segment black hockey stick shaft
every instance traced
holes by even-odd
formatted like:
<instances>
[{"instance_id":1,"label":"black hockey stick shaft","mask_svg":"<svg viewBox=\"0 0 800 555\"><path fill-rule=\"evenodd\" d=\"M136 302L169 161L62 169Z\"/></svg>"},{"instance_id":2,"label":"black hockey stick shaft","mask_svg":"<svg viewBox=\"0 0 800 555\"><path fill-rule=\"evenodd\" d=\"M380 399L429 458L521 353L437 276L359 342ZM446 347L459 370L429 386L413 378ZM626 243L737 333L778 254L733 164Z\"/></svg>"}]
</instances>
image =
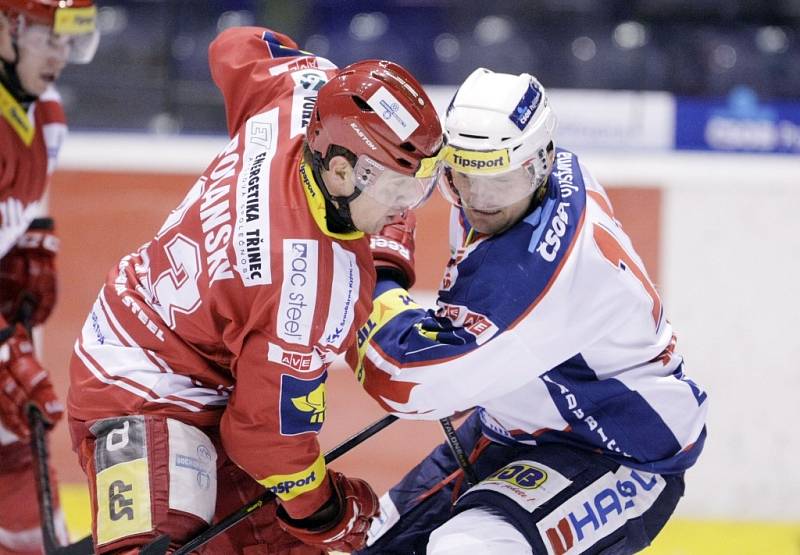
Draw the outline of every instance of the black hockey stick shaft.
<instances>
[{"instance_id":1,"label":"black hockey stick shaft","mask_svg":"<svg viewBox=\"0 0 800 555\"><path fill-rule=\"evenodd\" d=\"M447 442L456 460L464 473L468 486L472 486L479 483L473 467L468 458L463 446L458 438L450 417L446 417L439 420Z\"/></svg>"},{"instance_id":2,"label":"black hockey stick shaft","mask_svg":"<svg viewBox=\"0 0 800 555\"><path fill-rule=\"evenodd\" d=\"M89 555L94 553L91 536L86 537L76 543L61 547L55 528L55 513L53 505L53 492L49 469L49 452L47 444L46 429L44 418L40 410L34 405L30 405L27 409L27 417L31 432L31 445L35 467L35 471L44 554L49 555ZM16 320L24 326L31 341L33 340L32 333L32 318L37 304L30 296L26 295L19 308Z\"/></svg>"},{"instance_id":3,"label":"black hockey stick shaft","mask_svg":"<svg viewBox=\"0 0 800 555\"><path fill-rule=\"evenodd\" d=\"M77 542L66 546L61 546L55 528L55 513L53 503L53 493L49 470L49 453L46 440L46 429L42 414L37 407L31 405L28 409L28 419L31 430L31 444L34 456L36 480L44 551L45 555L89 555L94 552L91 535Z\"/></svg>"},{"instance_id":4,"label":"black hockey stick shaft","mask_svg":"<svg viewBox=\"0 0 800 555\"><path fill-rule=\"evenodd\" d=\"M31 432L31 445L33 453L39 503L40 522L42 529L44 551L47 555L53 553L60 545L55 530L52 488L49 471L49 455L46 438L46 430L43 416L37 406L31 405L27 407L27 417ZM36 306L35 302L27 296L20 305L17 315L17 319L25 328L32 343L32 319Z\"/></svg>"},{"instance_id":5,"label":"black hockey stick shaft","mask_svg":"<svg viewBox=\"0 0 800 555\"><path fill-rule=\"evenodd\" d=\"M186 555L197 549L228 529L243 520L253 512L274 499L276 495L268 490L257 498L199 534L194 538L173 552L173 555ZM345 453L393 423L398 417L390 414L375 422L330 450L325 456L325 463L331 463ZM160 536L140 550L140 555L164 555L170 540L164 536Z\"/></svg>"},{"instance_id":6,"label":"black hockey stick shaft","mask_svg":"<svg viewBox=\"0 0 800 555\"><path fill-rule=\"evenodd\" d=\"M33 450L37 482L37 489L39 500L40 521L42 530L44 550L47 555L53 553L60 545L55 531L52 488L48 466L49 455L46 440L46 430L42 414L37 407L31 405L28 409L28 420L31 431L31 446Z\"/></svg>"}]
</instances>

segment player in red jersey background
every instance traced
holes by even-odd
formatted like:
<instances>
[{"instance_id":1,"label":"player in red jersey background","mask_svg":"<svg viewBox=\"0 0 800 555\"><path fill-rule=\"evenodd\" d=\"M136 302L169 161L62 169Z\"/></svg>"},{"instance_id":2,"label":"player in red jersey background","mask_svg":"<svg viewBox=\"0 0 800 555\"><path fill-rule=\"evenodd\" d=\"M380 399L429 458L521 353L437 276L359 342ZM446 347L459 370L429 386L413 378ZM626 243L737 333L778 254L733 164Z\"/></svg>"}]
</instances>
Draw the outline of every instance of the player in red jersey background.
<instances>
[{"instance_id":1,"label":"player in red jersey background","mask_svg":"<svg viewBox=\"0 0 800 555\"><path fill-rule=\"evenodd\" d=\"M425 201L436 179L442 133L436 112L418 82L397 64L370 59L339 70L328 61L299 50L289 37L264 29L249 27L226 30L212 43L209 53L212 75L224 96L230 140L149 242L122 259L109 275L78 338L70 367L71 383L68 404L73 443L88 478L93 505L93 535L98 553L129 552L164 532L179 546L204 527L270 488L280 501L260 510L206 547L206 553L316 553L333 549L350 551L362 545L370 519L377 513L377 499L367 483L327 469L316 437L325 419L327 365L356 342L356 331L368 317L376 277L367 233L376 233L400 213Z\"/></svg>"},{"instance_id":2,"label":"player in red jersey background","mask_svg":"<svg viewBox=\"0 0 800 555\"><path fill-rule=\"evenodd\" d=\"M49 377L35 356L29 333L19 320L23 305L32 310L24 323L28 326L42 324L51 313L56 299L55 258L58 246L52 219L44 217L44 202L48 181L67 130L61 99L53 86L67 63L88 63L96 50L98 34L95 29L95 9L92 0L0 0L0 553L40 553L41 544L36 488L25 408L32 403L39 408L49 426L53 426L62 416L63 406L54 393ZM57 529L66 541L63 519L55 499Z\"/></svg>"}]
</instances>

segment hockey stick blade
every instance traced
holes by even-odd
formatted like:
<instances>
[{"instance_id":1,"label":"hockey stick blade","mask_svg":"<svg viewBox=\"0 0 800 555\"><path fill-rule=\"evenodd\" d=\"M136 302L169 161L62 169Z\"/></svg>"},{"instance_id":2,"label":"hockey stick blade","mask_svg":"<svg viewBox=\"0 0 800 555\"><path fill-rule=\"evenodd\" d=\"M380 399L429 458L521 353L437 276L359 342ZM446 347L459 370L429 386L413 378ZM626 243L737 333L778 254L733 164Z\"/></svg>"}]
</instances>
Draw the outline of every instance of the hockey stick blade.
<instances>
[{"instance_id":1,"label":"hockey stick blade","mask_svg":"<svg viewBox=\"0 0 800 555\"><path fill-rule=\"evenodd\" d=\"M187 555L207 543L212 539L238 523L264 505L274 500L275 494L267 489L263 494L235 512L229 515L196 536L175 551L172 555ZM389 414L344 441L325 454L325 462L330 463L367 439L385 428L398 419L395 415ZM160 536L139 551L139 555L165 555L169 546L169 536Z\"/></svg>"}]
</instances>

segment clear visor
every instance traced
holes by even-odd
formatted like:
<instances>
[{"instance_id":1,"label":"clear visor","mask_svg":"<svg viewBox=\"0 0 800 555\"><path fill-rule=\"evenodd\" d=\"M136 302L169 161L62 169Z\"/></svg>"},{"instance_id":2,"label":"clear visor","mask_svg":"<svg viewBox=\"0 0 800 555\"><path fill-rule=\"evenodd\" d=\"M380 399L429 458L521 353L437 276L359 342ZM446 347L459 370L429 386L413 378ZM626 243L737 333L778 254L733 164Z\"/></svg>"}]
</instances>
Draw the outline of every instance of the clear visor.
<instances>
[{"instance_id":1,"label":"clear visor","mask_svg":"<svg viewBox=\"0 0 800 555\"><path fill-rule=\"evenodd\" d=\"M415 176L401 174L388 168L366 155L360 155L354 169L356 188L368 195L377 202L386 207L396 211L402 211L418 207L429 197L434 186L439 179L441 168L438 158L431 158L423 160L421 165Z\"/></svg>"},{"instance_id":2,"label":"clear visor","mask_svg":"<svg viewBox=\"0 0 800 555\"><path fill-rule=\"evenodd\" d=\"M43 56L52 56L67 63L84 64L89 63L95 55L99 41L99 32L95 30L78 34L58 34L49 26L38 24L28 24L21 27L17 39L19 47L36 53Z\"/></svg>"},{"instance_id":3,"label":"clear visor","mask_svg":"<svg viewBox=\"0 0 800 555\"><path fill-rule=\"evenodd\" d=\"M478 175L465 173L448 166L439 182L439 187L446 199L456 206L484 211L490 211L502 209L519 201L533 192L536 186L535 171L531 160L517 169L497 174Z\"/></svg>"}]
</instances>

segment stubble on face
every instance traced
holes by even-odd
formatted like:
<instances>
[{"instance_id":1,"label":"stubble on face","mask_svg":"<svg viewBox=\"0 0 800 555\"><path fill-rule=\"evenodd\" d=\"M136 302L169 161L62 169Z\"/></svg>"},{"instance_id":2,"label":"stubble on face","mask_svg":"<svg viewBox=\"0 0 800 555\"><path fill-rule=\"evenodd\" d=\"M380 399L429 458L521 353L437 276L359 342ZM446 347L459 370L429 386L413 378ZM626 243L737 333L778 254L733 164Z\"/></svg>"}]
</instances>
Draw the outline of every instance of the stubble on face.
<instances>
[{"instance_id":1,"label":"stubble on face","mask_svg":"<svg viewBox=\"0 0 800 555\"><path fill-rule=\"evenodd\" d=\"M531 201L533 193L508 206L503 208L491 211L482 211L465 207L464 209L467 219L472 227L477 231L483 234L490 235L498 234L507 230L517 223L526 213Z\"/></svg>"}]
</instances>

